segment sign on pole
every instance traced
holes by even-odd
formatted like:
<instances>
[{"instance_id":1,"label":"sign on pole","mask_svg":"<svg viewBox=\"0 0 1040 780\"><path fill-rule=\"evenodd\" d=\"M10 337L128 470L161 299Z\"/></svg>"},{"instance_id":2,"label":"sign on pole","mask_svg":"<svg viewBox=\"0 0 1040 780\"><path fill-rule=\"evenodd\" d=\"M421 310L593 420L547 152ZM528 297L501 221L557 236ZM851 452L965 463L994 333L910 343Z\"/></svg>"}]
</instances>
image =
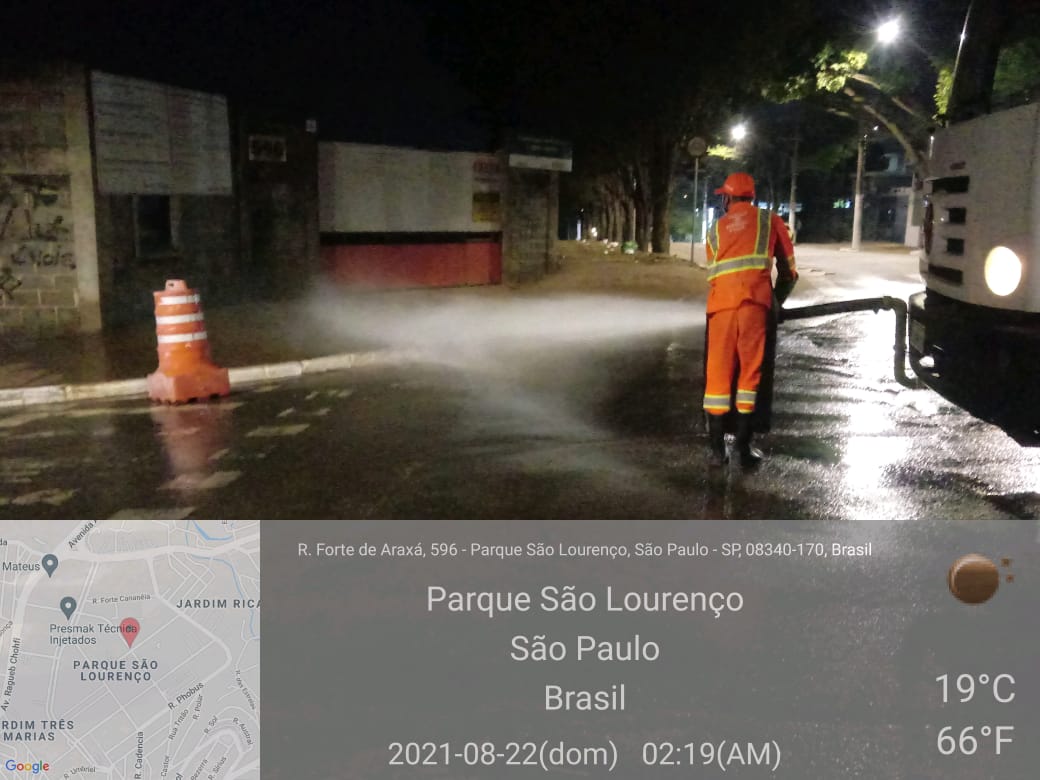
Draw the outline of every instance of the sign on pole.
<instances>
[{"instance_id":1,"label":"sign on pole","mask_svg":"<svg viewBox=\"0 0 1040 780\"><path fill-rule=\"evenodd\" d=\"M694 159L704 156L707 151L707 141L703 138L698 136L690 139L687 144L687 151Z\"/></svg>"},{"instance_id":2,"label":"sign on pole","mask_svg":"<svg viewBox=\"0 0 1040 780\"><path fill-rule=\"evenodd\" d=\"M572 148L570 143L562 140L518 134L510 137L507 144L508 156L509 167L571 172L572 168Z\"/></svg>"}]
</instances>

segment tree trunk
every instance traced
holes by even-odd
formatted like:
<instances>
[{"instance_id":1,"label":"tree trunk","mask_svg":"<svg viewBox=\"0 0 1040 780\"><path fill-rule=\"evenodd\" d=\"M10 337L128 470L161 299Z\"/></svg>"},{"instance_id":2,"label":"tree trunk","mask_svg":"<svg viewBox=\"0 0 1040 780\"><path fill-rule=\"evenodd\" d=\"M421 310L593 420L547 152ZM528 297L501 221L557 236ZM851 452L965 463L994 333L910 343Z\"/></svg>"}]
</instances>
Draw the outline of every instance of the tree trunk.
<instances>
[{"instance_id":1,"label":"tree trunk","mask_svg":"<svg viewBox=\"0 0 1040 780\"><path fill-rule=\"evenodd\" d=\"M652 248L655 253L669 254L670 249L670 198L662 202L659 195L655 193L652 216Z\"/></svg>"},{"instance_id":2,"label":"tree trunk","mask_svg":"<svg viewBox=\"0 0 1040 780\"><path fill-rule=\"evenodd\" d=\"M635 240L640 251L649 251L650 245L651 211L647 204L642 202L635 203L635 214L636 218L635 231Z\"/></svg>"},{"instance_id":3,"label":"tree trunk","mask_svg":"<svg viewBox=\"0 0 1040 780\"><path fill-rule=\"evenodd\" d=\"M634 241L640 251L647 251L649 247L650 220L649 215L650 210L648 177L645 165L638 161L625 163L619 170L618 175L624 194L627 213L627 240Z\"/></svg>"},{"instance_id":4,"label":"tree trunk","mask_svg":"<svg viewBox=\"0 0 1040 780\"><path fill-rule=\"evenodd\" d=\"M675 145L669 140L658 139L655 143L653 156L650 167L650 187L653 213L652 222L652 243L654 252L668 254L670 249L670 212L674 183L674 165L676 153Z\"/></svg>"}]
</instances>

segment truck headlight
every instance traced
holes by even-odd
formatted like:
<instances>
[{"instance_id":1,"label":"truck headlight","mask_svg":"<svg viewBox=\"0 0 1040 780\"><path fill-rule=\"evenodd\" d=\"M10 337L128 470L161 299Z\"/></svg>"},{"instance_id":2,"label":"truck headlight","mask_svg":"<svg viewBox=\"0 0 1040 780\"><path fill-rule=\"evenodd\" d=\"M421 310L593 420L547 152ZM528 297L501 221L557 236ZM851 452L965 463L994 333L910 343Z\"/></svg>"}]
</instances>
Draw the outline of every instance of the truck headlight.
<instances>
[{"instance_id":1,"label":"truck headlight","mask_svg":"<svg viewBox=\"0 0 1040 780\"><path fill-rule=\"evenodd\" d=\"M985 259L984 272L985 281L992 294L1003 297L1009 295L1017 289L1022 277L1022 261L1014 251L1004 246L997 246L990 251Z\"/></svg>"}]
</instances>

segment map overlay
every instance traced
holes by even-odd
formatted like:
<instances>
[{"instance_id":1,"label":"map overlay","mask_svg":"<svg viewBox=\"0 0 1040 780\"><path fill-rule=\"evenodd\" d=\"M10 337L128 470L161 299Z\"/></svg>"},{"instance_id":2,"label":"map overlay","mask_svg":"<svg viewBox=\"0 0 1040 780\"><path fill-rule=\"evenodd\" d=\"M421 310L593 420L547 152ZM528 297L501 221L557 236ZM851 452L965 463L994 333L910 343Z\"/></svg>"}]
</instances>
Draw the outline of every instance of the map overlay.
<instances>
[{"instance_id":1,"label":"map overlay","mask_svg":"<svg viewBox=\"0 0 1040 780\"><path fill-rule=\"evenodd\" d=\"M260 658L260 530L258 521L8 521L0 522L0 767L10 776L42 775L53 778L161 778L201 780L259 778Z\"/></svg>"}]
</instances>

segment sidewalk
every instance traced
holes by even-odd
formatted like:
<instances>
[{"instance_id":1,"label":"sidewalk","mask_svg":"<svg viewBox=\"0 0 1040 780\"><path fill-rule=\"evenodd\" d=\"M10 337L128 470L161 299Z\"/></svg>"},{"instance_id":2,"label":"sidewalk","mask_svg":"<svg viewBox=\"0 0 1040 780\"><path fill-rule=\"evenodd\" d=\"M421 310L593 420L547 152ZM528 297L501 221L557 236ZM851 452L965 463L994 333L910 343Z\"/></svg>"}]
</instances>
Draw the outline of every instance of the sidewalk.
<instances>
[{"instance_id":1,"label":"sidewalk","mask_svg":"<svg viewBox=\"0 0 1040 780\"><path fill-rule=\"evenodd\" d=\"M155 321L142 321L98 334L83 334L44 339L17 341L15 336L0 337L4 358L0 371L0 388L62 384L81 384L143 377L157 368ZM244 304L234 306L209 308L203 303L213 360L221 366L266 364L307 358L333 351L365 349L365 344L342 345L321 343L321 333L304 333L295 325L307 317L303 305L297 302Z\"/></svg>"},{"instance_id":2,"label":"sidewalk","mask_svg":"<svg viewBox=\"0 0 1040 780\"><path fill-rule=\"evenodd\" d=\"M614 295L661 300L703 300L708 286L703 268L689 263L689 245L672 244L677 257L644 254L624 255L596 243L561 242L558 249L560 268L538 282L516 288L505 286L377 291L327 290L300 300L209 307L202 301L214 363L229 369L232 388L249 383L364 365L412 359L401 330L412 326L410 315L419 310L427 311L442 327L455 305L474 302L530 300L565 295ZM31 340L12 335L0 336L0 408L89 398L146 396L145 377L157 368L156 336L153 319L98 334ZM817 258L846 263L854 256L842 251L841 245L800 245L795 249L803 271L802 296L813 287L812 267ZM859 255L859 263L880 262L890 265L886 258L906 257L900 264L916 274L916 264L907 248L873 243Z\"/></svg>"},{"instance_id":3,"label":"sidewalk","mask_svg":"<svg viewBox=\"0 0 1040 780\"><path fill-rule=\"evenodd\" d=\"M389 318L422 306L435 309L438 304L477 299L547 297L562 294L621 294L672 300L704 294L706 287L703 272L675 259L651 256L605 255L597 245L561 244L561 268L537 283L517 288L505 286L384 291L325 291L300 300L209 307L202 301L213 361L229 370L232 388L242 384L409 358L399 349L388 349L376 326L365 327L365 312L378 310ZM155 321L147 320L97 334L31 339L15 335L0 336L0 408L89 398L145 396L145 377L157 368Z\"/></svg>"}]
</instances>

